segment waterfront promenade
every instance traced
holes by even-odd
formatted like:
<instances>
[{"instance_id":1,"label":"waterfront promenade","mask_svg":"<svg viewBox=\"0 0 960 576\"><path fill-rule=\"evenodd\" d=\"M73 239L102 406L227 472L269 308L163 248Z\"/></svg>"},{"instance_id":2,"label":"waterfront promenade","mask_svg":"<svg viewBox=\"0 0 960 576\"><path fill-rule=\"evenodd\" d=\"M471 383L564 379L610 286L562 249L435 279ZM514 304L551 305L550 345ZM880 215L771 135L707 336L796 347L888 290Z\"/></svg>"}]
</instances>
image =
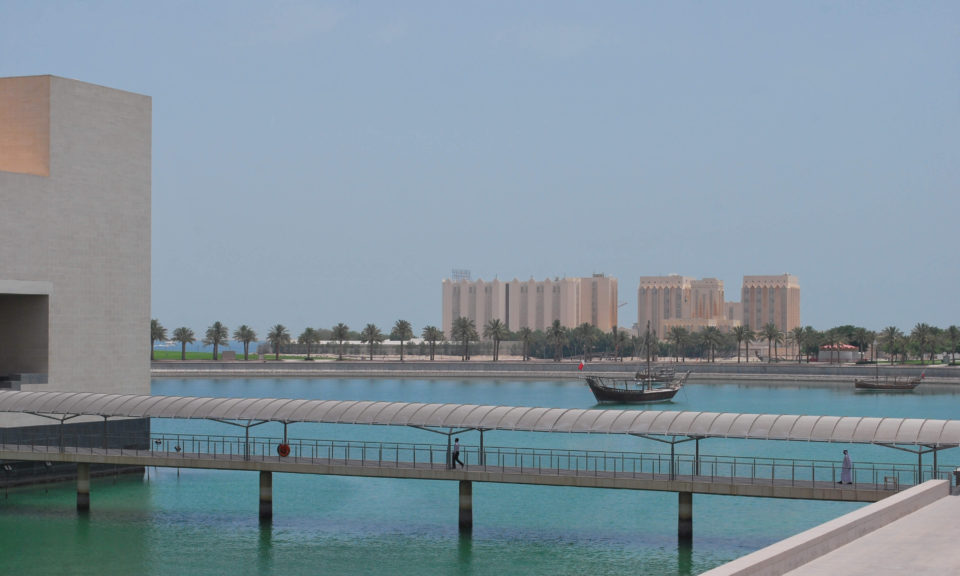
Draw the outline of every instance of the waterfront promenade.
<instances>
[{"instance_id":1,"label":"waterfront promenade","mask_svg":"<svg viewBox=\"0 0 960 576\"><path fill-rule=\"evenodd\" d=\"M630 375L638 369L638 362L595 361L586 363L583 370L579 370L579 359L557 362L538 360L525 362L517 360L499 361L472 360L465 362L450 360L410 360L403 362L396 360L324 360L304 361L267 359L252 361L156 361L151 364L152 377L287 377L444 378L576 379L587 373ZM852 383L855 377L872 377L878 369L868 365L846 365L818 363L775 363L697 362L675 363L664 360L657 365L670 365L680 371L690 371L689 381L706 380L844 382ZM879 367L880 374L899 377L924 375L926 382L940 384L960 384L960 366L945 366L896 365Z\"/></svg>"}]
</instances>

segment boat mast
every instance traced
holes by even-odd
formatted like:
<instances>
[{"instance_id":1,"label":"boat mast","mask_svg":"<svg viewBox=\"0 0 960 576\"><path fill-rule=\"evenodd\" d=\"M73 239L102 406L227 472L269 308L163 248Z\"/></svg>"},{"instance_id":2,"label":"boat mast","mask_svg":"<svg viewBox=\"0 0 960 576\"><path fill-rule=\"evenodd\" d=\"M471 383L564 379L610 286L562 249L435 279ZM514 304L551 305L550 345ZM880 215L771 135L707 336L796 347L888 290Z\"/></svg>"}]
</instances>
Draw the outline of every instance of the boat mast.
<instances>
[{"instance_id":1,"label":"boat mast","mask_svg":"<svg viewBox=\"0 0 960 576\"><path fill-rule=\"evenodd\" d=\"M650 322L649 319L646 328L645 342L646 354L647 375L650 376L651 364L651 341Z\"/></svg>"}]
</instances>

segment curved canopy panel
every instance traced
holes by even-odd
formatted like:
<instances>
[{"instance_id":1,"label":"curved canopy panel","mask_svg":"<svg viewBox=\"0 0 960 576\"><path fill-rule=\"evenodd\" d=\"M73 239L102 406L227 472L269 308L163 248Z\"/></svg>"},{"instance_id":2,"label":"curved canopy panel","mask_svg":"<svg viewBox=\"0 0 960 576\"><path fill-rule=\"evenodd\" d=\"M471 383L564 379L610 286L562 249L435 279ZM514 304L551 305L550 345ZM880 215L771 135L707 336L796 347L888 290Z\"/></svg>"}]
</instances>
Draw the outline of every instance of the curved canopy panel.
<instances>
[{"instance_id":1,"label":"curved canopy panel","mask_svg":"<svg viewBox=\"0 0 960 576\"><path fill-rule=\"evenodd\" d=\"M262 421L430 427L453 429L513 430L520 431L616 434L708 438L712 437L846 443L918 445L944 448L960 446L960 421L949 420L795 415L717 413L710 412L579 409L415 403L261 398L223 398L47 392L1 391L0 412L56 416L74 416L180 418L231 421Z\"/></svg>"}]
</instances>

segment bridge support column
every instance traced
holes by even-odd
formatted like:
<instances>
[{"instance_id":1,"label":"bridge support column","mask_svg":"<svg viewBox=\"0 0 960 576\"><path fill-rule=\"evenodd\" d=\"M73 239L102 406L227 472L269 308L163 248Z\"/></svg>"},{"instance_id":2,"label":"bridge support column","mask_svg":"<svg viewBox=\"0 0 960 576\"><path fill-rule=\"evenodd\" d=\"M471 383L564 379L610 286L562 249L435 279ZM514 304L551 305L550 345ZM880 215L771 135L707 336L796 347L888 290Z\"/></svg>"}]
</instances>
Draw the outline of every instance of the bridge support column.
<instances>
[{"instance_id":1,"label":"bridge support column","mask_svg":"<svg viewBox=\"0 0 960 576\"><path fill-rule=\"evenodd\" d=\"M81 512L85 512L89 511L90 505L90 467L89 463L79 463L77 466L77 510Z\"/></svg>"},{"instance_id":2,"label":"bridge support column","mask_svg":"<svg viewBox=\"0 0 960 576\"><path fill-rule=\"evenodd\" d=\"M459 531L463 534L468 534L472 532L472 481L459 481Z\"/></svg>"},{"instance_id":3,"label":"bridge support column","mask_svg":"<svg viewBox=\"0 0 960 576\"><path fill-rule=\"evenodd\" d=\"M692 542L693 530L693 501L691 492L678 492L678 538L680 542L687 543Z\"/></svg>"},{"instance_id":4,"label":"bridge support column","mask_svg":"<svg viewBox=\"0 0 960 576\"><path fill-rule=\"evenodd\" d=\"M272 521L272 472L268 471L261 471L259 481L259 518L261 522L268 522Z\"/></svg>"}]
</instances>

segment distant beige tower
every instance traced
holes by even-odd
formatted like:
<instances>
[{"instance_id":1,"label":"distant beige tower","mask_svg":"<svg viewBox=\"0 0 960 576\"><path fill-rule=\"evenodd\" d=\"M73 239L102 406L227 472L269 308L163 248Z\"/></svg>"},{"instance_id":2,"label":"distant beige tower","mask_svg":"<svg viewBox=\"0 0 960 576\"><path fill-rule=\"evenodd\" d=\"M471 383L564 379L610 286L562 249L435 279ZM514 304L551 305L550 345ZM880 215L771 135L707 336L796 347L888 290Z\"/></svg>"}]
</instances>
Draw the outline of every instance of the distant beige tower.
<instances>
[{"instance_id":1,"label":"distant beige tower","mask_svg":"<svg viewBox=\"0 0 960 576\"><path fill-rule=\"evenodd\" d=\"M442 283L442 330L449 338L454 319L462 316L473 320L479 333L491 319L500 319L512 332L526 326L534 330L544 330L557 320L565 327L571 328L588 323L607 333L617 324L617 279L598 274L591 277L546 279L542 281L514 279L508 282L459 279L459 280L444 279Z\"/></svg>"},{"instance_id":2,"label":"distant beige tower","mask_svg":"<svg viewBox=\"0 0 960 576\"><path fill-rule=\"evenodd\" d=\"M741 295L743 323L756 331L760 330L767 324L772 323L782 332L788 332L801 324L800 311L800 288L796 277L788 274L773 276L744 276Z\"/></svg>"},{"instance_id":3,"label":"distant beige tower","mask_svg":"<svg viewBox=\"0 0 960 576\"><path fill-rule=\"evenodd\" d=\"M638 308L638 328L645 331L648 321L652 332L660 338L664 338L664 322L671 319L689 318L692 278L676 275L666 276L646 276L640 278L639 283L637 304Z\"/></svg>"},{"instance_id":4,"label":"distant beige tower","mask_svg":"<svg viewBox=\"0 0 960 576\"><path fill-rule=\"evenodd\" d=\"M707 278L698 280L678 275L641 277L638 290L638 328L642 331L646 329L648 321L652 332L662 339L666 338L669 330L676 325L691 331L698 331L711 325L725 331L739 324L739 319L729 317L727 304L724 300L724 289L723 282L714 278Z\"/></svg>"}]
</instances>

